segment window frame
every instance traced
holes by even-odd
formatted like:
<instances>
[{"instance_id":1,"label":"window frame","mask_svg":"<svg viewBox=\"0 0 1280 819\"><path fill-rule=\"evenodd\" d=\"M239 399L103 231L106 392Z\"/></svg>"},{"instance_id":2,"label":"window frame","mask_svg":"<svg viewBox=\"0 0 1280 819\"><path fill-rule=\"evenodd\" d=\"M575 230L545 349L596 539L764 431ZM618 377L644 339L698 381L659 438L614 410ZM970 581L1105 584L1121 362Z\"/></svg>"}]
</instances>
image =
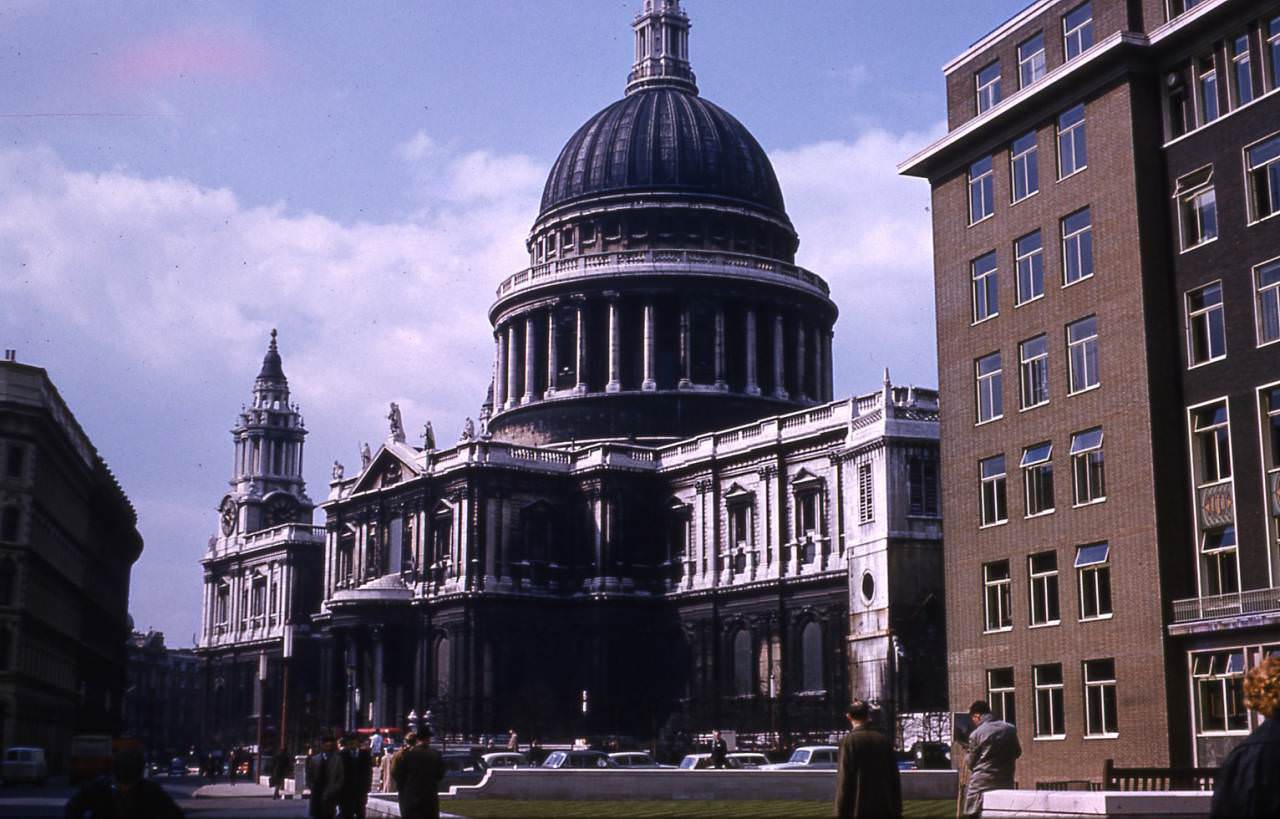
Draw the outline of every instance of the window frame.
<instances>
[{"instance_id":1,"label":"window frame","mask_svg":"<svg viewBox=\"0 0 1280 819\"><path fill-rule=\"evenodd\" d=\"M1064 62L1068 62L1079 57L1094 45L1093 26L1094 20L1090 0L1086 0L1063 14L1062 21L1064 56ZM1088 12L1088 17L1074 26L1070 27L1069 18L1086 7ZM1077 50L1073 55L1072 50L1073 34Z\"/></svg>"},{"instance_id":2,"label":"window frame","mask_svg":"<svg viewBox=\"0 0 1280 819\"><path fill-rule=\"evenodd\" d=\"M1002 71L999 59L996 59L976 70L974 75L975 91L975 100L977 115L981 115L999 105L1002 100ZM993 77L989 77L984 80L984 75L992 68L996 69ZM987 101L984 107L984 99Z\"/></svg>"},{"instance_id":3,"label":"window frame","mask_svg":"<svg viewBox=\"0 0 1280 819\"><path fill-rule=\"evenodd\" d=\"M1097 315L1093 314L1068 323L1064 329L1067 352L1068 376L1068 396L1075 396L1101 387L1100 362L1100 331L1098 327ZM1094 322L1092 334L1073 340L1072 329L1090 321ZM1082 386L1077 387L1077 375L1075 353L1078 348L1081 352ZM1089 363L1092 359L1093 365L1091 382Z\"/></svg>"},{"instance_id":4,"label":"window frame","mask_svg":"<svg viewBox=\"0 0 1280 819\"><path fill-rule=\"evenodd\" d=\"M1216 204L1216 187L1213 179L1214 171L1213 166L1209 165L1180 176L1175 185L1175 200L1177 215L1180 253L1186 253L1216 241L1220 234ZM1206 196L1212 197L1212 235L1208 235L1205 227L1204 210L1197 203ZM1190 243L1188 229L1194 219L1196 240ZM1199 175L1205 175L1202 180L1193 179Z\"/></svg>"},{"instance_id":5,"label":"window frame","mask_svg":"<svg viewBox=\"0 0 1280 819\"><path fill-rule=\"evenodd\" d=\"M1010 561L1006 559L987 562L982 565L984 625L984 634L1002 633L1012 631L1013 627L1012 594L1012 577ZM1003 567L1004 576L992 578L991 570L997 567ZM993 622L998 625L992 627Z\"/></svg>"},{"instance_id":6,"label":"window frame","mask_svg":"<svg viewBox=\"0 0 1280 819\"><path fill-rule=\"evenodd\" d=\"M1228 355L1224 287L1223 280L1217 279L1188 290L1184 294L1185 322L1184 327L1187 349L1187 369L1191 370L1226 359ZM1210 354L1202 360L1197 360L1195 353L1196 338L1194 334L1197 322L1203 318L1206 343ZM1217 288L1218 297L1216 303L1192 309L1192 300L1198 294L1205 292ZM1213 355L1213 316L1216 312L1221 332L1221 353Z\"/></svg>"},{"instance_id":7,"label":"window frame","mask_svg":"<svg viewBox=\"0 0 1280 819\"><path fill-rule=\"evenodd\" d=\"M1076 556L1073 566L1077 573L1078 606L1079 622L1090 622L1111 619L1114 615L1114 597L1111 591L1111 576L1110 543L1106 541L1076 546ZM1101 560L1085 558L1085 550L1103 548L1103 554ZM1086 600L1092 596L1095 614L1087 614ZM1105 584L1106 607L1104 612L1102 588Z\"/></svg>"},{"instance_id":8,"label":"window frame","mask_svg":"<svg viewBox=\"0 0 1280 819\"><path fill-rule=\"evenodd\" d=\"M1273 17L1264 19L1260 26L1260 32L1264 48L1263 55L1264 64L1263 68L1264 88L1268 79L1270 83L1270 90L1280 89L1280 12Z\"/></svg>"},{"instance_id":9,"label":"window frame","mask_svg":"<svg viewBox=\"0 0 1280 819\"><path fill-rule=\"evenodd\" d=\"M1045 259L1042 229L1037 229L1015 240L1014 247L1016 289L1015 300L1015 308L1031 303L1044 297ZM1024 262L1028 279L1028 286L1033 285L1038 274L1038 291L1028 297L1024 292L1023 284ZM1028 252L1023 252L1023 242L1031 240L1034 236L1037 242L1036 247Z\"/></svg>"},{"instance_id":10,"label":"window frame","mask_svg":"<svg viewBox=\"0 0 1280 819\"><path fill-rule=\"evenodd\" d=\"M1252 271L1254 290L1256 337L1258 347L1265 347L1273 344L1280 343L1280 256L1254 265ZM1263 301L1268 298L1272 300L1276 327L1276 333L1274 338L1268 339L1264 338L1264 314ZM1264 268L1273 268L1277 275L1277 280L1264 286L1261 282L1261 273Z\"/></svg>"},{"instance_id":11,"label":"window frame","mask_svg":"<svg viewBox=\"0 0 1280 819\"><path fill-rule=\"evenodd\" d=\"M1040 335L1019 343L1020 412L1040 407L1050 403L1049 346L1047 333ZM1028 375L1038 373L1042 376L1042 400L1032 401L1029 389L1035 383ZM1038 342L1042 345L1042 351L1030 358L1027 354L1027 346Z\"/></svg>"},{"instance_id":12,"label":"window frame","mask_svg":"<svg viewBox=\"0 0 1280 819\"><path fill-rule=\"evenodd\" d=\"M1057 144L1058 182L1074 176L1088 168L1087 113L1084 103L1079 103L1058 114L1055 124ZM1065 172L1065 165L1063 159L1067 154L1063 147L1065 142L1069 142L1071 147L1072 168L1071 172ZM1063 124L1065 117L1077 110L1081 113L1078 121L1072 122L1064 128ZM1076 165L1077 146L1082 147L1079 153L1083 153L1083 163Z\"/></svg>"},{"instance_id":13,"label":"window frame","mask_svg":"<svg viewBox=\"0 0 1280 819\"><path fill-rule=\"evenodd\" d=\"M975 410L976 426L994 422L1003 418L1003 372L1002 353L998 350L975 360ZM983 418L984 387L991 415ZM985 373L983 371L983 363L995 361L995 369Z\"/></svg>"},{"instance_id":14,"label":"window frame","mask_svg":"<svg viewBox=\"0 0 1280 819\"><path fill-rule=\"evenodd\" d=\"M1044 78L1047 74L1047 52L1045 36L1043 30L1026 38L1017 45L1019 90L1027 88ZM1025 51L1026 47L1037 41L1039 45L1038 50L1029 52ZM1030 79L1028 79L1026 69L1030 67ZM1037 75L1037 57L1039 58Z\"/></svg>"},{"instance_id":15,"label":"window frame","mask_svg":"<svg viewBox=\"0 0 1280 819\"><path fill-rule=\"evenodd\" d=\"M994 156L989 155L970 164L967 171L968 177L969 211L969 225L972 226L994 217L995 212L994 183ZM980 199L985 208L984 213L979 217L975 210L975 187L980 193ZM986 168L975 175L974 170L985 164Z\"/></svg>"},{"instance_id":16,"label":"window frame","mask_svg":"<svg viewBox=\"0 0 1280 819\"><path fill-rule=\"evenodd\" d=\"M1003 454L998 454L979 460L980 490L980 528L990 528L1008 523L1007 472ZM988 522L986 515L988 491L991 491L991 509L994 517ZM999 459L999 472L993 472L988 475L986 465L992 464Z\"/></svg>"},{"instance_id":17,"label":"window frame","mask_svg":"<svg viewBox=\"0 0 1280 819\"><path fill-rule=\"evenodd\" d=\"M1200 576L1200 596L1209 598L1238 595L1243 589L1239 557L1239 541L1235 526L1231 525L1197 532L1197 564ZM1230 544L1211 546L1209 540L1212 535L1221 534L1222 542L1226 541L1228 531L1230 535Z\"/></svg>"},{"instance_id":18,"label":"window frame","mask_svg":"<svg viewBox=\"0 0 1280 819\"><path fill-rule=\"evenodd\" d=\"M1061 624L1060 570L1055 550L1030 554L1027 559L1029 604L1028 627L1033 629L1057 626ZM1037 558L1052 558L1052 568L1036 568ZM1043 618L1037 617L1037 603L1043 608Z\"/></svg>"},{"instance_id":19,"label":"window frame","mask_svg":"<svg viewBox=\"0 0 1280 819\"><path fill-rule=\"evenodd\" d=\"M1039 193L1038 133L1035 129L1010 142L1010 168L1011 178L1010 187L1011 205L1017 204ZM1030 137L1030 145L1019 150L1019 143L1023 143ZM1018 192L1019 180L1026 188L1020 197ZM1019 163L1023 164L1020 171Z\"/></svg>"},{"instance_id":20,"label":"window frame","mask_svg":"<svg viewBox=\"0 0 1280 819\"><path fill-rule=\"evenodd\" d=\"M1117 679L1114 658L1101 658L1082 661L1082 681L1085 710L1085 728L1083 736L1087 739L1113 739L1119 737ZM1098 706L1101 711L1101 731L1094 731L1093 691L1098 691ZM1106 674L1104 663L1110 663L1110 674ZM1091 678L1091 671L1099 676Z\"/></svg>"},{"instance_id":21,"label":"window frame","mask_svg":"<svg viewBox=\"0 0 1280 819\"><path fill-rule=\"evenodd\" d=\"M1188 653L1189 676L1192 688L1193 730L1196 737L1247 735L1250 731L1248 712L1243 703L1243 679L1247 661L1244 648L1229 648ZM1204 690L1211 687L1222 697L1217 701L1222 705L1222 728L1205 730ZM1232 729L1230 724L1233 699L1243 717L1244 726ZM1206 669L1199 663L1202 658L1208 660ZM1222 661L1222 673L1217 672L1218 660ZM1240 658L1238 665L1233 662L1234 657Z\"/></svg>"},{"instance_id":22,"label":"window frame","mask_svg":"<svg viewBox=\"0 0 1280 819\"><path fill-rule=\"evenodd\" d=\"M1077 508L1103 502L1107 499L1105 471L1105 433L1103 428L1099 426L1072 433L1069 453L1072 460L1073 508ZM1090 494L1088 500L1081 501L1081 464L1084 468L1083 474L1088 478L1087 483L1091 493L1094 489L1095 464L1101 479L1101 494L1097 496ZM1097 443L1090 444L1086 441L1081 442L1081 446L1076 446L1080 436L1089 435L1097 431ZM1094 461L1094 453L1097 453L1098 461Z\"/></svg>"},{"instance_id":23,"label":"window frame","mask_svg":"<svg viewBox=\"0 0 1280 819\"><path fill-rule=\"evenodd\" d=\"M1226 39L1226 56L1229 63L1230 80L1229 85L1233 106L1239 108L1252 103L1257 97L1252 70L1252 37L1248 31ZM1242 77L1247 78L1248 99L1242 91ZM1243 53L1237 50L1242 40L1245 45Z\"/></svg>"},{"instance_id":24,"label":"window frame","mask_svg":"<svg viewBox=\"0 0 1280 819\"><path fill-rule=\"evenodd\" d=\"M992 713L998 719L1016 726L1016 679L1014 669L1010 667L986 669L987 691L987 699ZM1008 676L1007 684L995 685L994 674L1007 672ZM998 682L1004 683L1004 679Z\"/></svg>"},{"instance_id":25,"label":"window frame","mask_svg":"<svg viewBox=\"0 0 1280 819\"><path fill-rule=\"evenodd\" d=\"M1248 225L1254 225L1280 215L1280 144L1277 146L1276 155L1256 166L1251 164L1250 152L1274 140L1280 143L1280 130L1277 131L1242 148L1245 187L1248 209ZM1264 215L1260 215L1253 177L1259 172L1263 173L1268 182L1267 188L1268 192L1269 204L1274 203L1275 207ZM1273 168L1276 169L1275 188L1271 186Z\"/></svg>"},{"instance_id":26,"label":"window frame","mask_svg":"<svg viewBox=\"0 0 1280 819\"><path fill-rule=\"evenodd\" d=\"M1095 275L1092 209L1088 205L1063 217L1059 220L1061 242L1063 289L1091 279ZM1068 222L1083 213L1087 218L1087 225L1069 230ZM1069 278L1071 269L1069 259L1073 256L1077 259L1077 270L1084 271L1087 262L1088 273L1082 273L1075 278ZM1075 250L1073 254L1069 245L1073 241ZM1087 253L1084 251L1087 241Z\"/></svg>"},{"instance_id":27,"label":"window frame","mask_svg":"<svg viewBox=\"0 0 1280 819\"><path fill-rule=\"evenodd\" d=\"M1035 692L1034 707L1033 741L1047 741L1062 740L1066 739L1064 681L1061 663L1033 665L1033 688ZM1041 733L1042 719L1042 696L1047 699L1050 732ZM1041 677L1042 672L1047 673L1056 668L1057 681L1042 682ZM1061 724L1055 724L1055 718L1061 718Z\"/></svg>"},{"instance_id":28,"label":"window frame","mask_svg":"<svg viewBox=\"0 0 1280 819\"><path fill-rule=\"evenodd\" d=\"M1052 456L1053 444L1047 441L1024 448L1020 464L1023 474L1024 498L1024 510L1026 519L1052 514L1056 509L1056 488L1054 484L1054 472ZM1047 492L1048 497L1048 507L1038 508L1038 504L1033 504L1033 498Z\"/></svg>"},{"instance_id":29,"label":"window frame","mask_svg":"<svg viewBox=\"0 0 1280 819\"><path fill-rule=\"evenodd\" d=\"M1198 127L1204 127L1215 122L1223 116L1223 103L1218 72L1217 48L1208 55L1203 55L1192 59L1192 75ZM1210 97L1208 93L1212 89L1212 117L1210 117Z\"/></svg>"},{"instance_id":30,"label":"window frame","mask_svg":"<svg viewBox=\"0 0 1280 819\"><path fill-rule=\"evenodd\" d=\"M857 466L858 488L858 503L859 525L865 525L875 521L874 475L872 463L868 461L862 461Z\"/></svg>"},{"instance_id":31,"label":"window frame","mask_svg":"<svg viewBox=\"0 0 1280 819\"><path fill-rule=\"evenodd\" d=\"M999 270L997 253L993 250L970 261L971 295L972 310L971 315L971 326L979 324L999 316ZM979 264L987 261L991 261L991 266L979 272ZM980 304L985 312L980 312Z\"/></svg>"}]
</instances>

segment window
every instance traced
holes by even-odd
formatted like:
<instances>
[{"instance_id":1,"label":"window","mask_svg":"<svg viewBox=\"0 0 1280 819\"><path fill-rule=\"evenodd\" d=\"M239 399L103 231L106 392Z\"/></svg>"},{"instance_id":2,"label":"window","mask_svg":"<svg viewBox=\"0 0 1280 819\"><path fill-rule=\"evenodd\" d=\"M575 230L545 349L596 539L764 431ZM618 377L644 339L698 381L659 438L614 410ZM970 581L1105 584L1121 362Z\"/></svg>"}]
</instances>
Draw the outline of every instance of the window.
<instances>
[{"instance_id":1,"label":"window","mask_svg":"<svg viewBox=\"0 0 1280 819\"><path fill-rule=\"evenodd\" d=\"M1035 690L1035 723L1034 738L1039 739L1053 739L1065 737L1065 729L1062 670L1060 664L1033 666L1033 679Z\"/></svg>"},{"instance_id":2,"label":"window","mask_svg":"<svg viewBox=\"0 0 1280 819\"><path fill-rule=\"evenodd\" d=\"M1061 226L1064 279L1064 287L1094 275L1092 245L1091 216L1089 207L1063 218Z\"/></svg>"},{"instance_id":3,"label":"window","mask_svg":"<svg viewBox=\"0 0 1280 819\"><path fill-rule=\"evenodd\" d=\"M1103 441L1103 432L1100 427L1073 434L1070 453L1072 459L1074 504L1078 506L1102 501L1106 498Z\"/></svg>"},{"instance_id":4,"label":"window","mask_svg":"<svg viewBox=\"0 0 1280 819\"><path fill-rule=\"evenodd\" d=\"M1205 0L1170 0L1169 16L1170 20L1190 10Z\"/></svg>"},{"instance_id":5,"label":"window","mask_svg":"<svg viewBox=\"0 0 1280 819\"><path fill-rule=\"evenodd\" d=\"M1224 358L1226 354L1225 322L1221 281L1192 291L1186 295L1188 350L1189 366L1193 367Z\"/></svg>"},{"instance_id":6,"label":"window","mask_svg":"<svg viewBox=\"0 0 1280 819\"><path fill-rule=\"evenodd\" d=\"M1014 673L1012 668L987 670L987 699L995 718L1016 725Z\"/></svg>"},{"instance_id":7,"label":"window","mask_svg":"<svg viewBox=\"0 0 1280 819\"><path fill-rule=\"evenodd\" d=\"M810 621L803 629L801 643L803 657L802 670L802 678L803 692L825 692L823 653L822 626L817 622Z\"/></svg>"},{"instance_id":8,"label":"window","mask_svg":"<svg viewBox=\"0 0 1280 819\"><path fill-rule=\"evenodd\" d=\"M1085 735L1093 737L1113 737L1118 735L1115 666L1114 659L1087 660L1083 664L1086 726Z\"/></svg>"},{"instance_id":9,"label":"window","mask_svg":"<svg viewBox=\"0 0 1280 819\"><path fill-rule=\"evenodd\" d=\"M1026 513L1027 517L1054 512L1054 487L1051 443L1045 443L1024 449L1021 462L1024 478Z\"/></svg>"},{"instance_id":10,"label":"window","mask_svg":"<svg viewBox=\"0 0 1280 819\"><path fill-rule=\"evenodd\" d=\"M1271 89L1280 88L1280 16L1275 16L1266 25L1265 32L1267 40L1267 51L1269 56L1271 83Z\"/></svg>"},{"instance_id":11,"label":"window","mask_svg":"<svg viewBox=\"0 0 1280 819\"><path fill-rule=\"evenodd\" d=\"M752 525L751 520L752 507L749 503L739 502L731 505L729 509L730 541L733 548L749 548L751 544Z\"/></svg>"},{"instance_id":12,"label":"window","mask_svg":"<svg viewBox=\"0 0 1280 819\"><path fill-rule=\"evenodd\" d=\"M1201 534L1201 577L1202 595L1211 597L1238 593L1240 589L1236 534L1233 525L1218 529L1210 530Z\"/></svg>"},{"instance_id":13,"label":"window","mask_svg":"<svg viewBox=\"0 0 1280 819\"><path fill-rule=\"evenodd\" d=\"M1251 102L1254 98L1249 39L1248 34L1239 36L1233 40L1231 46L1233 91L1235 95L1234 103L1238 106L1242 106Z\"/></svg>"},{"instance_id":14,"label":"window","mask_svg":"<svg viewBox=\"0 0 1280 819\"><path fill-rule=\"evenodd\" d=\"M977 423L981 424L1002 417L1003 411L1003 393L1001 355L997 352L979 359L976 364L977 408Z\"/></svg>"},{"instance_id":15,"label":"window","mask_svg":"<svg viewBox=\"0 0 1280 819\"><path fill-rule=\"evenodd\" d=\"M1081 621L1108 618L1113 614L1110 581L1109 552L1109 544L1106 542L1078 547L1074 564L1078 577Z\"/></svg>"},{"instance_id":16,"label":"window","mask_svg":"<svg viewBox=\"0 0 1280 819\"><path fill-rule=\"evenodd\" d=\"M1064 179L1084 169L1087 165L1087 138L1085 124L1085 112L1084 105L1080 104L1062 113L1058 118L1059 179Z\"/></svg>"},{"instance_id":17,"label":"window","mask_svg":"<svg viewBox=\"0 0 1280 819\"><path fill-rule=\"evenodd\" d=\"M1220 115L1216 68L1214 64L1214 59L1212 55L1197 60L1195 67L1197 98L1200 125L1204 125L1215 121Z\"/></svg>"},{"instance_id":18,"label":"window","mask_svg":"<svg viewBox=\"0 0 1280 819\"><path fill-rule=\"evenodd\" d=\"M1280 341L1280 258L1258 266L1254 269L1257 294L1257 307L1258 341L1259 345Z\"/></svg>"},{"instance_id":19,"label":"window","mask_svg":"<svg viewBox=\"0 0 1280 819\"><path fill-rule=\"evenodd\" d=\"M1044 77L1047 69L1046 64L1044 37L1042 32L1037 34L1018 45L1019 78L1020 88L1025 88Z\"/></svg>"},{"instance_id":20,"label":"window","mask_svg":"<svg viewBox=\"0 0 1280 819\"><path fill-rule=\"evenodd\" d=\"M1023 410L1047 403L1049 398L1048 358L1047 337L1042 335L1020 344L1021 401Z\"/></svg>"},{"instance_id":21,"label":"window","mask_svg":"<svg viewBox=\"0 0 1280 819\"><path fill-rule=\"evenodd\" d=\"M1001 100L1001 73L998 61L990 64L978 71L975 78L977 99L977 113L981 114L998 104Z\"/></svg>"},{"instance_id":22,"label":"window","mask_svg":"<svg viewBox=\"0 0 1280 819\"><path fill-rule=\"evenodd\" d=\"M251 589L251 615L255 618L262 617L266 611L267 581L265 577L257 576L252 580Z\"/></svg>"},{"instance_id":23,"label":"window","mask_svg":"<svg viewBox=\"0 0 1280 819\"><path fill-rule=\"evenodd\" d=\"M1212 183L1214 169L1210 166L1178 179L1175 190L1178 207L1182 250L1186 251L1218 238L1215 189Z\"/></svg>"},{"instance_id":24,"label":"window","mask_svg":"<svg viewBox=\"0 0 1280 819\"><path fill-rule=\"evenodd\" d=\"M1039 188L1038 179L1038 165L1037 134L1033 131L1012 142L1011 155L1012 187L1012 202L1017 202L1037 192Z\"/></svg>"},{"instance_id":25,"label":"window","mask_svg":"<svg viewBox=\"0 0 1280 819\"><path fill-rule=\"evenodd\" d=\"M1267 218L1280 211L1280 133L1246 150L1246 163L1252 220L1256 221Z\"/></svg>"},{"instance_id":26,"label":"window","mask_svg":"<svg viewBox=\"0 0 1280 819\"><path fill-rule=\"evenodd\" d=\"M9 477L21 479L24 476L26 456L26 449L24 445L14 442L10 442L7 448L6 467L6 472Z\"/></svg>"},{"instance_id":27,"label":"window","mask_svg":"<svg viewBox=\"0 0 1280 819\"><path fill-rule=\"evenodd\" d=\"M987 157L971 165L969 171L970 223L974 224L994 214L994 177L992 157Z\"/></svg>"},{"instance_id":28,"label":"window","mask_svg":"<svg viewBox=\"0 0 1280 819\"><path fill-rule=\"evenodd\" d=\"M1008 630L1012 628L1011 594L1011 578L1009 561L1005 560L983 565L985 631L990 632Z\"/></svg>"},{"instance_id":29,"label":"window","mask_svg":"<svg viewBox=\"0 0 1280 819\"><path fill-rule=\"evenodd\" d=\"M733 667L734 695L739 696L750 696L753 690L752 665L752 640L750 632L745 628L740 628L734 638L733 643Z\"/></svg>"},{"instance_id":30,"label":"window","mask_svg":"<svg viewBox=\"0 0 1280 819\"><path fill-rule=\"evenodd\" d=\"M971 262L972 295L973 305L973 323L980 322L998 315L998 277L996 255L993 251Z\"/></svg>"},{"instance_id":31,"label":"window","mask_svg":"<svg viewBox=\"0 0 1280 819\"><path fill-rule=\"evenodd\" d=\"M1100 384L1098 335L1096 315L1072 323L1067 326L1068 363L1069 369L1069 391L1073 394L1096 387Z\"/></svg>"},{"instance_id":32,"label":"window","mask_svg":"<svg viewBox=\"0 0 1280 819\"><path fill-rule=\"evenodd\" d=\"M1007 518L1006 489L1006 476L1003 454L980 461L981 490L981 526L988 526L1005 522Z\"/></svg>"},{"instance_id":33,"label":"window","mask_svg":"<svg viewBox=\"0 0 1280 819\"><path fill-rule=\"evenodd\" d=\"M1093 22L1090 2L1086 2L1067 13L1063 18L1065 60L1072 60L1093 45Z\"/></svg>"},{"instance_id":34,"label":"window","mask_svg":"<svg viewBox=\"0 0 1280 819\"><path fill-rule=\"evenodd\" d=\"M935 460L919 457L913 457L908 462L909 514L913 516L937 516L939 507L938 500L938 485L937 464Z\"/></svg>"},{"instance_id":35,"label":"window","mask_svg":"<svg viewBox=\"0 0 1280 819\"><path fill-rule=\"evenodd\" d=\"M1228 409L1224 401L1198 410L1193 413L1194 425L1196 472L1197 485L1201 487L1230 480L1232 473Z\"/></svg>"},{"instance_id":36,"label":"window","mask_svg":"<svg viewBox=\"0 0 1280 819\"><path fill-rule=\"evenodd\" d=\"M858 464L859 523L864 524L871 522L874 518L874 498L872 465L868 462Z\"/></svg>"},{"instance_id":37,"label":"window","mask_svg":"<svg viewBox=\"0 0 1280 819\"><path fill-rule=\"evenodd\" d=\"M818 529L818 492L815 488L796 492L796 536L798 540L816 534Z\"/></svg>"},{"instance_id":38,"label":"window","mask_svg":"<svg viewBox=\"0 0 1280 819\"><path fill-rule=\"evenodd\" d=\"M1169 121L1169 139L1175 139L1184 135L1196 127L1194 106L1187 91L1188 85L1189 65L1170 73L1166 77L1166 87Z\"/></svg>"},{"instance_id":39,"label":"window","mask_svg":"<svg viewBox=\"0 0 1280 819\"><path fill-rule=\"evenodd\" d=\"M1060 622L1059 599L1059 577L1056 554L1051 551L1031 556L1028 560L1030 587L1030 626L1056 625Z\"/></svg>"},{"instance_id":40,"label":"window","mask_svg":"<svg viewBox=\"0 0 1280 819\"><path fill-rule=\"evenodd\" d=\"M220 584L217 590L215 608L215 622L217 625L224 626L228 623L229 616L230 594L229 586L225 584Z\"/></svg>"},{"instance_id":41,"label":"window","mask_svg":"<svg viewBox=\"0 0 1280 819\"><path fill-rule=\"evenodd\" d=\"M1262 391L1260 395L1262 401L1263 431L1265 466L1271 473L1280 470L1280 387L1271 387ZM1280 507L1280 496L1274 500L1278 509Z\"/></svg>"},{"instance_id":42,"label":"window","mask_svg":"<svg viewBox=\"0 0 1280 819\"><path fill-rule=\"evenodd\" d=\"M1044 262L1042 238L1041 231L1038 230L1017 240L1015 244L1015 252L1017 275L1017 303L1020 305L1043 296Z\"/></svg>"},{"instance_id":43,"label":"window","mask_svg":"<svg viewBox=\"0 0 1280 819\"><path fill-rule=\"evenodd\" d=\"M1192 654L1192 676L1195 683L1196 727L1199 734L1247 733L1249 729L1248 715L1244 704L1243 687L1245 660L1243 648L1231 651Z\"/></svg>"}]
</instances>

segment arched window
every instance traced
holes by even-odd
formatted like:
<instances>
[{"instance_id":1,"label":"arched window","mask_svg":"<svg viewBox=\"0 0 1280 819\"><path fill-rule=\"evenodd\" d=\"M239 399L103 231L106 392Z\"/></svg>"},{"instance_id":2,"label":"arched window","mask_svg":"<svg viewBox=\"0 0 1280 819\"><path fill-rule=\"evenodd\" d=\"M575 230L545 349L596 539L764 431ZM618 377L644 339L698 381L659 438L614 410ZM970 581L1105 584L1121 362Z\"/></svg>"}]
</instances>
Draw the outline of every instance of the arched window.
<instances>
[{"instance_id":1,"label":"arched window","mask_svg":"<svg viewBox=\"0 0 1280 819\"><path fill-rule=\"evenodd\" d=\"M451 659L450 642L448 636L441 636L436 643L434 657L436 695L437 699L444 699L448 697L451 689Z\"/></svg>"},{"instance_id":2,"label":"arched window","mask_svg":"<svg viewBox=\"0 0 1280 819\"><path fill-rule=\"evenodd\" d=\"M0 560L0 605L7 606L13 604L17 570L15 562L9 556Z\"/></svg>"},{"instance_id":3,"label":"arched window","mask_svg":"<svg viewBox=\"0 0 1280 819\"><path fill-rule=\"evenodd\" d=\"M739 696L751 695L752 691L753 676L752 671L752 643L750 631L742 627L735 636L733 643L733 694Z\"/></svg>"},{"instance_id":4,"label":"arched window","mask_svg":"<svg viewBox=\"0 0 1280 819\"><path fill-rule=\"evenodd\" d=\"M0 540L12 542L18 540L19 518L20 510L15 506L9 506L0 511Z\"/></svg>"},{"instance_id":5,"label":"arched window","mask_svg":"<svg viewBox=\"0 0 1280 819\"><path fill-rule=\"evenodd\" d=\"M825 691L824 676L823 647L822 629L818 622L809 622L802 631L803 691Z\"/></svg>"}]
</instances>

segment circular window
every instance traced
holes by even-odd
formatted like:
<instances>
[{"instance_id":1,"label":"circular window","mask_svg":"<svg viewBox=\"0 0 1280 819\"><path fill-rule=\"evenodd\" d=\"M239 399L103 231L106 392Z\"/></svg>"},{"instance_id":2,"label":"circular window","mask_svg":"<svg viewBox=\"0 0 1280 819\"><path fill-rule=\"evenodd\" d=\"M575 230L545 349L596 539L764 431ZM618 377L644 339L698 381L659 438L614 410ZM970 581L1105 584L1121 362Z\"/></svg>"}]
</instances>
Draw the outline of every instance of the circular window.
<instances>
[{"instance_id":1,"label":"circular window","mask_svg":"<svg viewBox=\"0 0 1280 819\"><path fill-rule=\"evenodd\" d=\"M868 571L863 574L861 582L861 591L864 601L869 604L873 600L875 593L875 580L871 572Z\"/></svg>"}]
</instances>

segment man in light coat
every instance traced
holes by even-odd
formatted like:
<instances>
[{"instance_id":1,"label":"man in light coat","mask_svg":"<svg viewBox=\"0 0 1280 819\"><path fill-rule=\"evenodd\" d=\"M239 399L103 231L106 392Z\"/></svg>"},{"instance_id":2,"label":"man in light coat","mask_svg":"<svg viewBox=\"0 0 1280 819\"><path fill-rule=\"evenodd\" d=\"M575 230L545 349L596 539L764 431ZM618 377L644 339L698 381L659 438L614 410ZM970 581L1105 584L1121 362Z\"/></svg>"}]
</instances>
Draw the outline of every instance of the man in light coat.
<instances>
[{"instance_id":1,"label":"man in light coat","mask_svg":"<svg viewBox=\"0 0 1280 819\"><path fill-rule=\"evenodd\" d=\"M970 773L964 799L963 814L968 817L981 817L983 796L986 791L1014 788L1015 762L1021 755L1021 749L1014 726L995 717L986 701L978 700L973 703L970 709L970 716L975 726L969 737L967 763Z\"/></svg>"}]
</instances>

